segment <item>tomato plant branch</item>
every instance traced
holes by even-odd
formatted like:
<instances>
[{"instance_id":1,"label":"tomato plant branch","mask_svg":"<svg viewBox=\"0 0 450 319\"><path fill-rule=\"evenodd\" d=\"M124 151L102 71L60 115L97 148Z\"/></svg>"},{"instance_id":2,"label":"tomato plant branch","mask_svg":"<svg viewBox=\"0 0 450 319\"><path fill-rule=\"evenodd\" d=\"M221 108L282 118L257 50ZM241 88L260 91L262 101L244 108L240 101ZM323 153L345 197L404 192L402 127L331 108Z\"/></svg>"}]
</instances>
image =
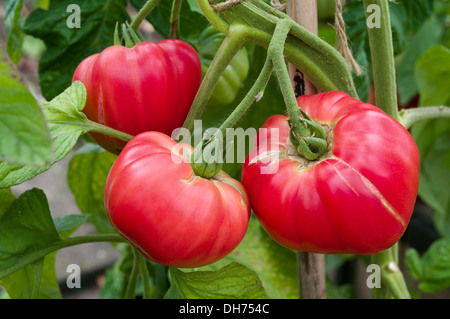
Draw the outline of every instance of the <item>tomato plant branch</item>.
<instances>
[{"instance_id":1,"label":"tomato plant branch","mask_svg":"<svg viewBox=\"0 0 450 319\"><path fill-rule=\"evenodd\" d=\"M80 236L73 237L55 242L42 249L23 256L19 260L19 261L11 266L0 271L0 279L1 279L17 271L23 267L31 263L35 262L44 257L48 254L54 251L64 248L72 246L86 243L97 242L127 242L120 235L116 234L98 234L94 235Z\"/></svg>"},{"instance_id":2,"label":"tomato plant branch","mask_svg":"<svg viewBox=\"0 0 450 319\"><path fill-rule=\"evenodd\" d=\"M139 272L140 268L138 258L139 260L139 252L136 251L136 249L133 249L133 263L131 272L126 289L124 296L124 299L135 299L135 294L137 283L139 276Z\"/></svg>"},{"instance_id":3,"label":"tomato plant branch","mask_svg":"<svg viewBox=\"0 0 450 319\"><path fill-rule=\"evenodd\" d=\"M370 5L380 9L380 13L379 17L380 23L380 27L368 27L368 33L372 64L372 72L375 90L375 98L378 107L397 120L399 119L398 114L396 74L395 66L391 24L388 0L363 0L366 15L366 19L370 19Z\"/></svg>"},{"instance_id":4,"label":"tomato plant branch","mask_svg":"<svg viewBox=\"0 0 450 319\"><path fill-rule=\"evenodd\" d=\"M213 154L213 158L209 158L211 151L222 147L224 139L229 131L228 129L233 127L246 112L254 102L258 102L262 97L265 88L270 79L273 69L273 65L270 59L268 57L258 77L253 85L246 95L232 113L221 125L218 129L207 142L208 145L204 145L203 140L194 150L191 165L195 174L205 178L210 178L216 175L220 170L222 166L218 164L223 162L223 158L218 158L223 156L223 152Z\"/></svg>"},{"instance_id":5,"label":"tomato plant branch","mask_svg":"<svg viewBox=\"0 0 450 319\"><path fill-rule=\"evenodd\" d=\"M139 267L139 272L143 282L143 299L150 299L151 297L151 291L149 279L149 274L147 266L145 257L144 257L139 253L137 251Z\"/></svg>"},{"instance_id":6,"label":"tomato plant branch","mask_svg":"<svg viewBox=\"0 0 450 319\"><path fill-rule=\"evenodd\" d=\"M298 153L308 160L314 160L321 156L325 151L327 147L326 139L322 131L322 136L316 136L315 133L320 131L319 126L312 122L306 114L299 108L292 86L291 81L284 56L284 44L291 28L298 26L297 23L289 19L278 20L271 43L268 49L268 56L272 59L277 76L281 91L283 95L288 113L291 127L291 141L296 148Z\"/></svg>"},{"instance_id":7,"label":"tomato plant branch","mask_svg":"<svg viewBox=\"0 0 450 319\"><path fill-rule=\"evenodd\" d=\"M228 35L229 29L229 24L222 19L215 11L211 6L208 0L197 0L197 3L200 8L207 19L216 29L225 34Z\"/></svg>"},{"instance_id":8,"label":"tomato plant branch","mask_svg":"<svg viewBox=\"0 0 450 319\"><path fill-rule=\"evenodd\" d=\"M411 128L414 124L421 121L442 118L450 118L450 107L446 106L432 106L428 107L421 107L401 110L399 113L399 120L402 125L407 129Z\"/></svg>"},{"instance_id":9,"label":"tomato plant branch","mask_svg":"<svg viewBox=\"0 0 450 319\"><path fill-rule=\"evenodd\" d=\"M248 40L266 48L270 45L277 22L285 19L294 22L292 25L284 46L284 53L285 59L291 63L301 71L320 92L338 90L346 93L355 98L358 98L351 73L346 62L340 53L334 48L314 34L296 23L287 15L277 10L275 10L260 0L245 1L228 9L220 11L221 15L231 24L238 23L247 29Z\"/></svg>"},{"instance_id":10,"label":"tomato plant branch","mask_svg":"<svg viewBox=\"0 0 450 319\"><path fill-rule=\"evenodd\" d=\"M185 121L183 127L191 131L193 131L194 121L200 118L214 89L222 74L233 58L246 41L246 37L239 25L230 25L229 34L226 36L205 75Z\"/></svg>"},{"instance_id":11,"label":"tomato plant branch","mask_svg":"<svg viewBox=\"0 0 450 319\"><path fill-rule=\"evenodd\" d=\"M178 39L181 37L180 36L179 16L181 8L182 0L174 0L172 7L171 13L170 24L171 22L170 31L170 38L174 39Z\"/></svg>"},{"instance_id":12,"label":"tomato plant branch","mask_svg":"<svg viewBox=\"0 0 450 319\"><path fill-rule=\"evenodd\" d=\"M145 4L139 11L137 15L133 20L130 25L133 30L137 31L141 23L159 2L161 0L148 0Z\"/></svg>"},{"instance_id":13,"label":"tomato plant branch","mask_svg":"<svg viewBox=\"0 0 450 319\"><path fill-rule=\"evenodd\" d=\"M397 299L409 299L411 298L402 274L397 264L398 261L397 244L391 248L372 256L372 261L380 266L381 272L382 285L386 285L386 287L381 286L381 291L376 293L375 297L380 295L380 292L386 296L388 294L392 294L393 297Z\"/></svg>"},{"instance_id":14,"label":"tomato plant branch","mask_svg":"<svg viewBox=\"0 0 450 319\"><path fill-rule=\"evenodd\" d=\"M129 134L119 131L104 125L88 120L86 120L84 124L87 130L107 135L127 142L133 138L133 136Z\"/></svg>"}]
</instances>

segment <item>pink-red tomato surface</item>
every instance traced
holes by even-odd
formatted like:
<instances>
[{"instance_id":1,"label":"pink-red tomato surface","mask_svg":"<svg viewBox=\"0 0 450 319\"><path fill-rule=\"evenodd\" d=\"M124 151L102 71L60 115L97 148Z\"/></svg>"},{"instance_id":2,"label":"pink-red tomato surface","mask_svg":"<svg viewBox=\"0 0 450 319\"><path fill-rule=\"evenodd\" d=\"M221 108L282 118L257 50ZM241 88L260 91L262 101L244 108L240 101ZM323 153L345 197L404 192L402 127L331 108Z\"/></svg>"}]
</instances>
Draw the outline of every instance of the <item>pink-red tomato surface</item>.
<instances>
[{"instance_id":1,"label":"pink-red tomato surface","mask_svg":"<svg viewBox=\"0 0 450 319\"><path fill-rule=\"evenodd\" d=\"M195 175L188 161L193 148L185 144L178 144L165 134L158 132L144 132L133 138L124 148L111 169L106 182L105 193L105 206L108 217L113 227L148 259L160 264L177 267L198 267L212 263L226 256L241 242L247 229L250 215L250 208L245 190L240 183L222 171L211 179L202 178Z\"/></svg>"},{"instance_id":2,"label":"pink-red tomato surface","mask_svg":"<svg viewBox=\"0 0 450 319\"><path fill-rule=\"evenodd\" d=\"M328 151L316 161L308 161L298 155L289 140L289 128L286 116L276 115L269 118L261 129L269 130L268 134L258 133L257 147L250 153L243 167L242 182L248 193L252 209L266 231L275 241L293 250L320 253L340 253L373 254L389 248L398 241L406 229L413 211L418 189L420 160L417 147L409 132L395 120L373 105L363 103L341 92L327 92L298 98L298 106L328 131Z\"/></svg>"},{"instance_id":3,"label":"pink-red tomato surface","mask_svg":"<svg viewBox=\"0 0 450 319\"><path fill-rule=\"evenodd\" d=\"M140 43L131 48L116 45L107 48L100 53L88 57L80 63L73 76L73 81L80 81L85 85L87 92L87 102L83 111L88 119L134 136L144 131L158 131L171 135L172 131L182 125L188 113L200 85L202 77L201 62L196 50L184 41L173 39L168 39L157 43L145 42ZM110 152L119 153L126 142L97 133L89 133L93 140Z\"/></svg>"}]
</instances>

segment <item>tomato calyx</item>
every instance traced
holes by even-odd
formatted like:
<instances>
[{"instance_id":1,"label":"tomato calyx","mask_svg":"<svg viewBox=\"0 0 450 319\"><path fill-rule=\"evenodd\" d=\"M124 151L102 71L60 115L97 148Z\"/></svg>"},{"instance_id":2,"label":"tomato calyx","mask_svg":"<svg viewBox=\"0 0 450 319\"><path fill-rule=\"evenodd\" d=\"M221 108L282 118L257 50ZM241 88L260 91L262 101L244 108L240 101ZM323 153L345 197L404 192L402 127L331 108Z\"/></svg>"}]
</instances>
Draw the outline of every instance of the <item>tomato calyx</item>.
<instances>
[{"instance_id":1,"label":"tomato calyx","mask_svg":"<svg viewBox=\"0 0 450 319\"><path fill-rule=\"evenodd\" d=\"M290 141L295 148L299 155L303 156L306 159L311 161L316 160L322 156L328 150L327 132L325 128L320 124L312 120L305 112L300 109L300 111L303 116L299 121L305 126L302 128L296 127L289 118L288 121L290 128L290 135L289 137Z\"/></svg>"},{"instance_id":2,"label":"tomato calyx","mask_svg":"<svg viewBox=\"0 0 450 319\"><path fill-rule=\"evenodd\" d=\"M127 21L125 24L122 24L121 29L121 37L119 33L119 27L117 23L116 25L114 35L114 45L122 45L128 48L131 48L137 44L145 41L142 35L138 32L133 29Z\"/></svg>"},{"instance_id":3,"label":"tomato calyx","mask_svg":"<svg viewBox=\"0 0 450 319\"><path fill-rule=\"evenodd\" d=\"M215 139L213 139L195 148L191 156L191 166L195 175L208 179L212 178L218 174L222 169L223 163L222 159L223 159L221 150L219 145Z\"/></svg>"}]
</instances>

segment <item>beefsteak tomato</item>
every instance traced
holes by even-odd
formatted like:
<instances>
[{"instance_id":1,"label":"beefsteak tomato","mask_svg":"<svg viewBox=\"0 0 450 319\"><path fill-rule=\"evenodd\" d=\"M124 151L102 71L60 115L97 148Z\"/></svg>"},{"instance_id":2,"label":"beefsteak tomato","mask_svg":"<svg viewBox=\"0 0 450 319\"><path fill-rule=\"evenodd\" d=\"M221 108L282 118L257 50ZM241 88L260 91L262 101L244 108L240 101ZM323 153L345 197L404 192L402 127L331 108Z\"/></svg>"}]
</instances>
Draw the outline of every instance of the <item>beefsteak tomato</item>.
<instances>
[{"instance_id":1,"label":"beefsteak tomato","mask_svg":"<svg viewBox=\"0 0 450 319\"><path fill-rule=\"evenodd\" d=\"M198 267L212 263L226 256L240 243L246 232L250 215L250 210L246 192L242 185L222 171L209 180L195 175L189 162L193 149L189 145L177 143L165 134L158 132L145 132L136 136L126 145L109 172L105 188L105 206L108 218L115 229L148 259L160 264L177 267Z\"/></svg>"},{"instance_id":2,"label":"beefsteak tomato","mask_svg":"<svg viewBox=\"0 0 450 319\"><path fill-rule=\"evenodd\" d=\"M201 83L202 75L200 58L194 48L184 41L173 39L168 39L157 43L145 42L139 43L131 48L116 45L107 48L100 53L90 56L81 62L74 73L73 81L80 81L85 85L87 92L87 102L83 111L90 120L129 134L134 135L147 131L159 131L170 135L174 129L182 126ZM97 133L90 132L92 139L105 149L117 155L126 143L117 139Z\"/></svg>"},{"instance_id":3,"label":"beefsteak tomato","mask_svg":"<svg viewBox=\"0 0 450 319\"><path fill-rule=\"evenodd\" d=\"M418 189L420 159L417 147L409 132L395 120L375 106L361 102L341 92L327 92L298 98L298 104L312 119L323 126L327 132L328 151L316 161L308 161L298 155L289 138L290 129L287 116L277 115L270 117L258 132L257 146L248 156L243 166L242 182L248 193L252 209L266 231L278 243L293 250L320 253L374 254L390 247L398 241L406 229L413 211Z\"/></svg>"}]
</instances>

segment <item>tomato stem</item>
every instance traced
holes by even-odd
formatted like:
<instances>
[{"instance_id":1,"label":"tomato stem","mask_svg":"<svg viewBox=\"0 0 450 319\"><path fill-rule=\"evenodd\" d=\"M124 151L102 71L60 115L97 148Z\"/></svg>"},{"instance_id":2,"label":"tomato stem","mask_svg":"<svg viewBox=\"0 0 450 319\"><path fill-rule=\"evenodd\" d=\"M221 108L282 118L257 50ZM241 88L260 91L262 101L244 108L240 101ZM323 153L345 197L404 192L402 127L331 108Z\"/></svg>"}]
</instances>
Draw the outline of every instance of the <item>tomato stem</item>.
<instances>
[{"instance_id":1,"label":"tomato stem","mask_svg":"<svg viewBox=\"0 0 450 319\"><path fill-rule=\"evenodd\" d=\"M212 25L218 30L226 35L230 34L229 33L229 24L227 23L220 17L217 14L211 6L208 0L197 0L197 3L200 8L207 19L210 23Z\"/></svg>"},{"instance_id":2,"label":"tomato stem","mask_svg":"<svg viewBox=\"0 0 450 319\"><path fill-rule=\"evenodd\" d=\"M182 1L180 0L174 0L172 7L170 21L171 24L170 29L170 38L173 39L179 39L180 37L180 33L179 16L180 14Z\"/></svg>"},{"instance_id":3,"label":"tomato stem","mask_svg":"<svg viewBox=\"0 0 450 319\"><path fill-rule=\"evenodd\" d=\"M29 264L37 261L43 258L48 254L63 248L86 243L97 242L126 242L126 240L117 234L95 234L97 235L92 235L71 237L67 239L57 241L38 251L22 256L18 262L0 271L0 279L1 279L15 272L20 269Z\"/></svg>"},{"instance_id":4,"label":"tomato stem","mask_svg":"<svg viewBox=\"0 0 450 319\"><path fill-rule=\"evenodd\" d=\"M368 33L372 64L371 70L372 72L375 90L375 99L378 107L397 120L399 119L398 112L396 75L390 16L388 0L363 0L366 15L366 19L370 19L370 15L374 14L373 9L378 10L380 14L377 16L380 21L380 25L376 27L368 27Z\"/></svg>"},{"instance_id":5,"label":"tomato stem","mask_svg":"<svg viewBox=\"0 0 450 319\"><path fill-rule=\"evenodd\" d=\"M126 289L124 297L124 299L135 299L135 293L138 279L139 275L139 252L136 251L136 249L133 249L133 264L129 280Z\"/></svg>"},{"instance_id":6,"label":"tomato stem","mask_svg":"<svg viewBox=\"0 0 450 319\"><path fill-rule=\"evenodd\" d=\"M137 15L133 20L130 25L133 30L137 31L139 27L142 22L148 15L159 2L161 0L148 0L144 5L139 11Z\"/></svg>"},{"instance_id":7,"label":"tomato stem","mask_svg":"<svg viewBox=\"0 0 450 319\"><path fill-rule=\"evenodd\" d=\"M450 118L450 107L446 106L428 106L426 107L420 107L403 110L399 111L399 120L402 125L407 129L411 128L414 124L421 121L434 119L445 118Z\"/></svg>"},{"instance_id":8,"label":"tomato stem","mask_svg":"<svg viewBox=\"0 0 450 319\"><path fill-rule=\"evenodd\" d=\"M87 130L90 131L99 133L113 137L121 140L126 142L130 141L133 137L132 135L119 131L109 127L89 120L85 120L83 123Z\"/></svg>"},{"instance_id":9,"label":"tomato stem","mask_svg":"<svg viewBox=\"0 0 450 319\"><path fill-rule=\"evenodd\" d=\"M248 110L254 102L258 102L262 98L263 92L269 81L273 70L273 64L268 57L257 79L246 95L232 113L221 125L208 141L208 145L205 145L203 141L195 148L191 165L195 174L205 178L211 178L219 172L221 167L218 162L206 157L211 153L211 150L217 149L221 150L223 146L223 142L229 132L230 128L234 127L239 120ZM214 157L222 163L224 158L216 158L220 156L223 157L224 153L223 151L218 154L214 154ZM205 149L206 154L202 153Z\"/></svg>"},{"instance_id":10,"label":"tomato stem","mask_svg":"<svg viewBox=\"0 0 450 319\"><path fill-rule=\"evenodd\" d=\"M200 118L216 85L225 69L226 69L230 62L246 41L246 34L242 32L242 28L238 25L230 25L229 34L226 36L205 75L185 121L183 127L192 132L194 127L194 121Z\"/></svg>"},{"instance_id":11,"label":"tomato stem","mask_svg":"<svg viewBox=\"0 0 450 319\"><path fill-rule=\"evenodd\" d=\"M136 252L137 258L138 258L139 270L140 275L143 282L143 299L150 299L151 297L151 291L149 279L149 274L147 266L146 258L141 254L138 252Z\"/></svg>"},{"instance_id":12,"label":"tomato stem","mask_svg":"<svg viewBox=\"0 0 450 319\"><path fill-rule=\"evenodd\" d=\"M378 298L385 296L391 295L397 299L409 299L411 298L405 282L401 271L398 266L398 243L392 247L371 257L373 263L379 265L381 270L381 276L382 284L381 288L377 288L373 290L372 294L372 298Z\"/></svg>"}]
</instances>

